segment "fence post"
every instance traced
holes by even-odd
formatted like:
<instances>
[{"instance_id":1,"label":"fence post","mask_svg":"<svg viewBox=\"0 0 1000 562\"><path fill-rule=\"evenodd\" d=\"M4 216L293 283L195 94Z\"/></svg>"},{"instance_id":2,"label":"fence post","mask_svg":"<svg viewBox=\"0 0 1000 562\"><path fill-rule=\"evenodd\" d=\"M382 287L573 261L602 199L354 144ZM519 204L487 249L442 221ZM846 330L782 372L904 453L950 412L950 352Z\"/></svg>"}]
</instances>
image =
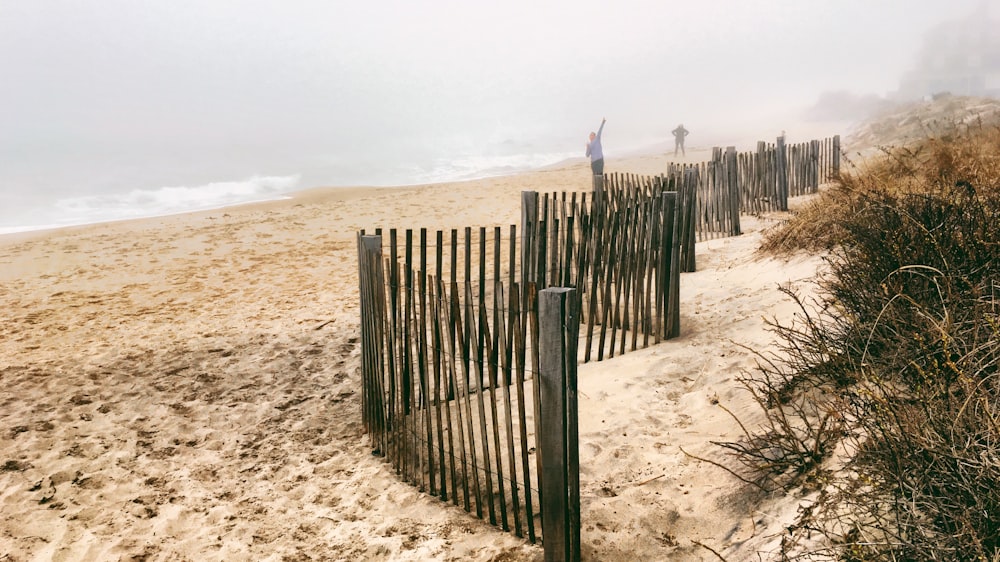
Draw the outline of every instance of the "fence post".
<instances>
[{"instance_id":1,"label":"fence post","mask_svg":"<svg viewBox=\"0 0 1000 562\"><path fill-rule=\"evenodd\" d=\"M777 137L776 149L777 151L776 159L777 206L778 210L787 211L788 209L789 186L788 181L787 149L784 135Z\"/></svg>"},{"instance_id":2,"label":"fence post","mask_svg":"<svg viewBox=\"0 0 1000 562\"><path fill-rule=\"evenodd\" d=\"M812 185L812 189L808 192L813 193L819 191L819 140L811 140L809 143L809 180Z\"/></svg>"},{"instance_id":3,"label":"fence post","mask_svg":"<svg viewBox=\"0 0 1000 562\"><path fill-rule=\"evenodd\" d=\"M839 177L840 171L840 162L841 154L840 139L840 135L835 135L833 138L833 158L832 169L833 177Z\"/></svg>"},{"instance_id":4,"label":"fence post","mask_svg":"<svg viewBox=\"0 0 1000 562\"><path fill-rule=\"evenodd\" d=\"M605 179L604 175L593 175L593 190L596 192L603 191L605 183Z\"/></svg>"},{"instance_id":5,"label":"fence post","mask_svg":"<svg viewBox=\"0 0 1000 562\"><path fill-rule=\"evenodd\" d=\"M592 200L595 207L602 210L605 203L605 185L604 176L599 176L595 175L593 178L593 196Z\"/></svg>"},{"instance_id":6,"label":"fence post","mask_svg":"<svg viewBox=\"0 0 1000 562\"><path fill-rule=\"evenodd\" d=\"M527 302L527 291L528 283L535 280L536 276L535 266L537 257L538 209L538 191L521 191L521 276L522 302Z\"/></svg>"},{"instance_id":7,"label":"fence post","mask_svg":"<svg viewBox=\"0 0 1000 562\"><path fill-rule=\"evenodd\" d=\"M725 159L725 180L729 193L731 208L730 212L732 216L730 235L741 235L740 215L741 207L741 194L738 183L737 164L736 150L735 146L730 146L726 148Z\"/></svg>"},{"instance_id":8,"label":"fence post","mask_svg":"<svg viewBox=\"0 0 1000 562\"><path fill-rule=\"evenodd\" d=\"M539 380L541 420L538 444L542 466L540 485L544 554L546 562L575 562L580 560L579 449L578 441L577 382L577 348L579 329L576 290L571 288L548 288L539 292L539 349L540 353Z\"/></svg>"}]
</instances>

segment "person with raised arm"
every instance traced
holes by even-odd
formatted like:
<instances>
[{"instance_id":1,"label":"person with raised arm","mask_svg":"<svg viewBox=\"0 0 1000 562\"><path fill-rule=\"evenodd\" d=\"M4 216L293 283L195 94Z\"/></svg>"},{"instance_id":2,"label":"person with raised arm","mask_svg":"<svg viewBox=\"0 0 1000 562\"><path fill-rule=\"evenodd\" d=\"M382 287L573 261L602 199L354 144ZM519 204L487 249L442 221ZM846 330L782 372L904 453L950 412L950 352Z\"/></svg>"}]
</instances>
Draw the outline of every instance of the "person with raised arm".
<instances>
[{"instance_id":1,"label":"person with raised arm","mask_svg":"<svg viewBox=\"0 0 1000 562\"><path fill-rule=\"evenodd\" d=\"M586 154L591 160L591 166L593 175L603 175L604 164L603 151L601 141L601 135L607 118L602 118L601 124L597 132L591 132L589 136L589 141L586 147Z\"/></svg>"}]
</instances>

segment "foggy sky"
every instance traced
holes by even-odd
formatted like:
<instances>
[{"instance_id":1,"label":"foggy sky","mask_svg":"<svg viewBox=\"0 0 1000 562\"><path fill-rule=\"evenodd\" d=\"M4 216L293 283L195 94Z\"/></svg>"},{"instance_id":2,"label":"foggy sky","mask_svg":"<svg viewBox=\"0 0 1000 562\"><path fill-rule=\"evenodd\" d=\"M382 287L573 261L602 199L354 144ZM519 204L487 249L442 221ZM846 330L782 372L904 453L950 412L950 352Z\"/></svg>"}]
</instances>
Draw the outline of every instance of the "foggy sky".
<instances>
[{"instance_id":1,"label":"foggy sky","mask_svg":"<svg viewBox=\"0 0 1000 562\"><path fill-rule=\"evenodd\" d=\"M825 1L779 0L684 2L661 0L577 1L510 0L491 7L464 0L335 1L323 0L102 0L98 2L48 0L0 0L0 165L52 157L71 176L75 163L99 176L101 162L138 166L150 152L199 174L192 155L216 155L237 173L270 172L241 169L265 158L282 157L292 168L301 155L365 145L420 151L420 137L459 144L484 137L581 139L606 116L621 139L646 140L664 136L680 121L694 131L740 123L761 123L810 104L825 90L886 94L897 88L899 78L915 61L923 33L936 22L965 16L982 3L978 0L853 0ZM990 0L992 14L1000 15L1000 0Z\"/></svg>"}]
</instances>

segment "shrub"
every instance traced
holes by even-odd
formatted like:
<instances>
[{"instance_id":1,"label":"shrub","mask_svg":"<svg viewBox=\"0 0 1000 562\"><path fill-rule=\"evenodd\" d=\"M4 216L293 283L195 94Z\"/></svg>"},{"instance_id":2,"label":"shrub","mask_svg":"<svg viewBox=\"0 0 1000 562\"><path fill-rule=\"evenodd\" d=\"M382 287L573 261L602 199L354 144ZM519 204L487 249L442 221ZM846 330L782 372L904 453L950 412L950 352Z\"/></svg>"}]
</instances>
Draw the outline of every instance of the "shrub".
<instances>
[{"instance_id":1,"label":"shrub","mask_svg":"<svg viewBox=\"0 0 1000 562\"><path fill-rule=\"evenodd\" d=\"M1000 129L979 125L902 149L884 151L883 158L868 170L847 175L804 213L812 223L809 236L822 232L822 241L799 239L806 230L799 218L769 237L770 250L829 249L828 272L819 282L823 296L813 313L800 301L801 315L791 326L771 325L784 343L775 357L761 357L758 370L744 382L766 414L766 423L737 442L720 443L738 462L733 470L749 481L789 489L803 483L819 483L822 492L785 538L786 553L801 547L811 532L826 537L826 546L809 554L851 560L1000 560L1000 307ZM845 454L832 459L839 447Z\"/></svg>"}]
</instances>

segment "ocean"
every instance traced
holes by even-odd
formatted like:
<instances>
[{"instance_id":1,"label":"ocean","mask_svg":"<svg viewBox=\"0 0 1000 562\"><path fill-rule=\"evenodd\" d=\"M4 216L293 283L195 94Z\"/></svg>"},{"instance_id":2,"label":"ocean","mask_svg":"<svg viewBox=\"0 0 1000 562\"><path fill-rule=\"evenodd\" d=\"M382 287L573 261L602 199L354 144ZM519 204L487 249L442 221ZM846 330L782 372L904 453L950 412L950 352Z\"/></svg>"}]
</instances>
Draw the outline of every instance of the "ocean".
<instances>
[{"instance_id":1,"label":"ocean","mask_svg":"<svg viewBox=\"0 0 1000 562\"><path fill-rule=\"evenodd\" d=\"M0 170L0 184L7 203L0 208L0 234L21 232L175 214L285 198L296 191L315 187L398 186L473 179L511 174L582 157L582 151L555 146L536 147L507 140L478 150L410 150L391 152L373 148L348 154L341 150L333 154L298 152L293 158L277 148L272 156L265 150L255 150L253 154L212 159L211 155L166 158L154 152L146 155L132 151L124 163L122 158L95 157L82 163L80 158L61 158L50 154L44 163L31 165L27 162L5 162L6 171Z\"/></svg>"}]
</instances>

